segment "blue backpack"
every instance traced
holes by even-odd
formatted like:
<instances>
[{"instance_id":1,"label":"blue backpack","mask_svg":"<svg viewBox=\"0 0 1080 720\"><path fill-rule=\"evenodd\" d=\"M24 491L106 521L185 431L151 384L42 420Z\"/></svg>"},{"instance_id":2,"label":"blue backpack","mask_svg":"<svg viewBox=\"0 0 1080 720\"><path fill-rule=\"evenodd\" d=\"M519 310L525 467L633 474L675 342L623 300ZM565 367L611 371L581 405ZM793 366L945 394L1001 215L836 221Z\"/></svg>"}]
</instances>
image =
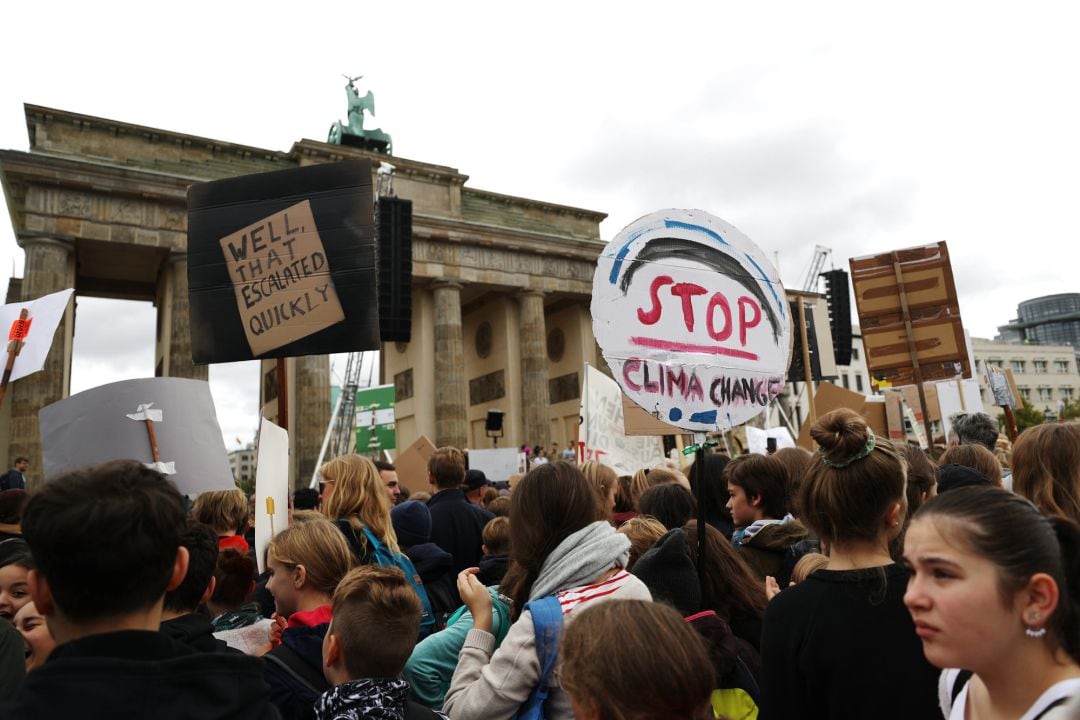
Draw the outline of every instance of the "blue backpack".
<instances>
[{"instance_id":1,"label":"blue backpack","mask_svg":"<svg viewBox=\"0 0 1080 720\"><path fill-rule=\"evenodd\" d=\"M361 529L368 543L369 557L374 563L384 567L395 567L401 570L421 601L422 611L419 635L419 639L423 639L435 631L436 626L434 613L422 580L410 559L402 553L393 551L384 545L379 540L366 526ZM343 533L357 555L361 555L358 541L350 523L346 520L336 523L344 532L347 527L349 531Z\"/></svg>"},{"instance_id":2,"label":"blue backpack","mask_svg":"<svg viewBox=\"0 0 1080 720\"><path fill-rule=\"evenodd\" d=\"M558 599L553 595L536 599L526 604L525 608L530 610L534 626L536 649L541 671L537 687L532 692L526 701L522 704L514 718L521 720L543 720L547 717L544 711L544 704L548 698L551 675L558 655L559 642L563 625L563 613Z\"/></svg>"}]
</instances>

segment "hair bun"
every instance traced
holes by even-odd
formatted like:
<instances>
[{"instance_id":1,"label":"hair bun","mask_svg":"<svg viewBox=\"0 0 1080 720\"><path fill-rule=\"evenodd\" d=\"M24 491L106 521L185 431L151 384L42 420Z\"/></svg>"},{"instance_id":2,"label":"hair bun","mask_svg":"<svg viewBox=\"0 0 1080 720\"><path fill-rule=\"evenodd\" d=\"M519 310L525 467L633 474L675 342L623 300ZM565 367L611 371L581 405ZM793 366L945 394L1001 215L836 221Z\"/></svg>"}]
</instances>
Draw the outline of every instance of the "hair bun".
<instances>
[{"instance_id":1,"label":"hair bun","mask_svg":"<svg viewBox=\"0 0 1080 720\"><path fill-rule=\"evenodd\" d=\"M863 416L848 408L839 408L819 417L810 430L811 437L818 443L825 458L834 463L842 463L861 451L866 445L873 433Z\"/></svg>"}]
</instances>

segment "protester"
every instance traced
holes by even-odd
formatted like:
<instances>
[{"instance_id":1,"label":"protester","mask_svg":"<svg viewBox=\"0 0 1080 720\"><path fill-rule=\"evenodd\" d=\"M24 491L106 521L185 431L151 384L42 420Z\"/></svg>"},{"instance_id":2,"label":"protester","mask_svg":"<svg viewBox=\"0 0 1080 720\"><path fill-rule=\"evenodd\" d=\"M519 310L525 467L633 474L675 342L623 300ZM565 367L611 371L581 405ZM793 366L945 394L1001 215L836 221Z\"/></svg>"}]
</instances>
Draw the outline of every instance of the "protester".
<instances>
[{"instance_id":1,"label":"protester","mask_svg":"<svg viewBox=\"0 0 1080 720\"><path fill-rule=\"evenodd\" d=\"M31 601L31 597L28 580L29 573L35 566L29 545L22 539L15 538L0 542L0 617L11 623L19 609Z\"/></svg>"},{"instance_id":2,"label":"protester","mask_svg":"<svg viewBox=\"0 0 1080 720\"><path fill-rule=\"evenodd\" d=\"M1002 487L1003 470L1000 462L992 451L980 444L969 443L948 448L940 459L939 464L943 466L949 464L959 465L971 468L983 475L992 486Z\"/></svg>"},{"instance_id":3,"label":"protester","mask_svg":"<svg viewBox=\"0 0 1080 720\"><path fill-rule=\"evenodd\" d=\"M770 456L783 466L785 473L785 486L787 490L787 497L786 504L790 513L798 518L796 502L801 485L806 472L810 468L813 454L800 447L787 447L779 449Z\"/></svg>"},{"instance_id":4,"label":"protester","mask_svg":"<svg viewBox=\"0 0 1080 720\"><path fill-rule=\"evenodd\" d=\"M352 565L353 555L342 533L328 520L314 520L291 526L275 535L268 547L268 566L272 574L266 588L274 595L278 616L286 621L278 642L265 655L265 676L270 688L270 698L285 720L313 717L313 705L320 694L328 688L322 673L322 643L331 618L331 599L335 589ZM380 489L378 496L387 503L385 492Z\"/></svg>"},{"instance_id":5,"label":"protester","mask_svg":"<svg viewBox=\"0 0 1080 720\"><path fill-rule=\"evenodd\" d=\"M6 473L0 476L0 491L5 491L11 489L25 489L25 474L29 467L29 462L26 457L18 456L15 459L13 468Z\"/></svg>"},{"instance_id":6,"label":"protester","mask_svg":"<svg viewBox=\"0 0 1080 720\"><path fill-rule=\"evenodd\" d=\"M0 707L0 717L108 719L121 717L172 718L277 718L277 714L269 703L260 661L238 654L200 654L158 632L164 594L180 585L187 571L188 553L179 543L185 517L183 500L171 481L137 461L121 460L60 474L35 492L24 509L22 527L37 566L28 579L36 608L47 621L57 644L47 662L30 673L15 700Z\"/></svg>"},{"instance_id":7,"label":"protester","mask_svg":"<svg viewBox=\"0 0 1080 720\"><path fill-rule=\"evenodd\" d=\"M614 513L616 505L616 497L618 490L618 477L614 469L595 460L590 460L580 466L583 474L596 493L602 511L609 517Z\"/></svg>"},{"instance_id":8,"label":"protester","mask_svg":"<svg viewBox=\"0 0 1080 720\"><path fill-rule=\"evenodd\" d=\"M42 666L48 658L56 644L43 616L37 610L35 604L31 602L23 606L16 615L14 620L15 626L25 641L25 672L30 672Z\"/></svg>"},{"instance_id":9,"label":"protester","mask_svg":"<svg viewBox=\"0 0 1080 720\"><path fill-rule=\"evenodd\" d=\"M705 521L720 531L725 538L730 538L735 529L727 504L729 499L727 484L723 477L726 466L731 460L725 455L706 450L701 460L696 460L689 468L687 473L694 498L700 497L699 484L704 482L705 498L705 505L702 509Z\"/></svg>"},{"instance_id":10,"label":"protester","mask_svg":"<svg viewBox=\"0 0 1080 720\"><path fill-rule=\"evenodd\" d=\"M392 523L401 548L412 562L423 583L436 616L443 616L457 608L456 578L452 556L431 541L431 518L429 510L425 504L414 501L407 501L393 508L391 512Z\"/></svg>"},{"instance_id":11,"label":"protester","mask_svg":"<svg viewBox=\"0 0 1080 720\"><path fill-rule=\"evenodd\" d=\"M973 486L992 486L991 481L981 472L968 466L956 464L941 464L937 471L937 482L936 486L937 494L941 494L960 487Z\"/></svg>"},{"instance_id":12,"label":"protester","mask_svg":"<svg viewBox=\"0 0 1080 720\"><path fill-rule=\"evenodd\" d=\"M906 518L910 518L917 511L919 507L936 494L937 472L937 467L933 460L918 446L908 442L897 442L893 445L906 463L907 471L906 496L907 502L907 509Z\"/></svg>"},{"instance_id":13,"label":"protester","mask_svg":"<svg viewBox=\"0 0 1080 720\"><path fill-rule=\"evenodd\" d=\"M482 536L483 542L483 554L478 567L477 579L486 586L498 586L505 575L509 564L509 553L510 539L509 518L493 518L485 525Z\"/></svg>"},{"instance_id":14,"label":"protester","mask_svg":"<svg viewBox=\"0 0 1080 720\"><path fill-rule=\"evenodd\" d=\"M637 516L638 514L634 507L632 492L632 478L629 476L620 476L618 479L618 485L615 497L615 502L612 517L612 523L618 528L631 519Z\"/></svg>"},{"instance_id":15,"label":"protester","mask_svg":"<svg viewBox=\"0 0 1080 720\"><path fill-rule=\"evenodd\" d=\"M461 488L465 495L467 500L472 504L481 507L485 507L484 498L485 490L489 487L487 478L483 471L475 469L470 469L466 471L464 481Z\"/></svg>"},{"instance_id":16,"label":"protester","mask_svg":"<svg viewBox=\"0 0 1080 720\"><path fill-rule=\"evenodd\" d=\"M22 534L20 525L22 509L27 499L27 491L20 489L11 489L0 492L0 542L12 538L21 538Z\"/></svg>"},{"instance_id":17,"label":"protester","mask_svg":"<svg viewBox=\"0 0 1080 720\"><path fill-rule=\"evenodd\" d=\"M640 557L646 552L667 532L667 528L659 521L654 518L645 516L634 516L618 527L618 532L627 536L631 544L626 569L632 571Z\"/></svg>"},{"instance_id":18,"label":"protester","mask_svg":"<svg viewBox=\"0 0 1080 720\"><path fill-rule=\"evenodd\" d=\"M615 531L601 513L593 490L575 465L562 461L537 466L524 477L510 499L511 565L501 587L511 600L514 623L502 645L494 651L491 595L470 569L459 574L458 587L475 622L468 634L443 709L456 720L510 718L541 683L540 664L535 643L536 633L533 612L525 605L554 595L560 605L562 623L572 623L575 611L607 600L623 598L649 600L649 592L642 582L624 570L629 552L629 540ZM549 718L572 718L568 695L556 684L552 684L545 709Z\"/></svg>"},{"instance_id":19,"label":"protester","mask_svg":"<svg viewBox=\"0 0 1080 720\"><path fill-rule=\"evenodd\" d=\"M724 473L730 497L728 507L737 530L731 540L750 568L763 583L768 576L775 577L782 587L789 581L785 567L785 557L793 545L807 538L808 533L804 525L787 512L788 493L786 485L787 472L783 464L771 456L747 453L726 465Z\"/></svg>"},{"instance_id":20,"label":"protester","mask_svg":"<svg viewBox=\"0 0 1080 720\"><path fill-rule=\"evenodd\" d=\"M320 501L319 491L313 488L306 487L297 489L293 494L293 511L318 510Z\"/></svg>"},{"instance_id":21,"label":"protester","mask_svg":"<svg viewBox=\"0 0 1080 720\"><path fill-rule=\"evenodd\" d=\"M507 517L509 513L510 500L508 495L500 495L486 505L486 509L496 517Z\"/></svg>"},{"instance_id":22,"label":"protester","mask_svg":"<svg viewBox=\"0 0 1080 720\"><path fill-rule=\"evenodd\" d=\"M249 544L243 537L249 523L250 515L247 498L240 489L224 491L212 491L199 494L192 506L192 516L196 521L211 527L218 537L219 549L231 548L244 553L250 550Z\"/></svg>"},{"instance_id":23,"label":"protester","mask_svg":"<svg viewBox=\"0 0 1080 720\"><path fill-rule=\"evenodd\" d=\"M323 511L327 518L332 519L344 535L360 564L372 563L372 550L363 532L365 528L373 534L378 541L395 552L400 552L390 513L391 505L384 485L373 462L367 458L356 454L339 456L319 467L319 473L323 480Z\"/></svg>"},{"instance_id":24,"label":"protester","mask_svg":"<svg viewBox=\"0 0 1080 720\"><path fill-rule=\"evenodd\" d=\"M904 600L910 612L927 658L936 666L947 669L941 676L942 711L949 720L979 720L1003 717L1042 718L1073 718L1059 707L1080 695L1080 527L1066 518L1045 518L1030 502L999 488L967 487L943 493L929 501L913 519L905 540L904 560L912 574Z\"/></svg>"},{"instance_id":25,"label":"protester","mask_svg":"<svg viewBox=\"0 0 1080 720\"><path fill-rule=\"evenodd\" d=\"M950 417L950 429L949 446L969 444L978 444L991 451L995 449L999 435L997 422L986 413L977 412L973 413L957 413Z\"/></svg>"},{"instance_id":26,"label":"protester","mask_svg":"<svg viewBox=\"0 0 1080 720\"><path fill-rule=\"evenodd\" d=\"M207 604L215 637L230 646L251 655L264 643L272 621L264 616L260 603L251 598L255 590L255 561L247 554L242 554L232 549L224 549L218 555L214 572L214 588Z\"/></svg>"},{"instance_id":27,"label":"protester","mask_svg":"<svg viewBox=\"0 0 1080 720\"><path fill-rule=\"evenodd\" d=\"M762 719L811 718L932 718L937 713L936 670L924 659L910 616L902 604L907 572L890 558L889 542L900 533L905 501L905 462L891 443L876 439L862 416L848 409L838 409L820 417L811 428L811 436L821 447L801 487L798 505L803 518L830 549L829 565L795 586L781 591L766 607L762 638Z\"/></svg>"},{"instance_id":28,"label":"protester","mask_svg":"<svg viewBox=\"0 0 1080 720\"><path fill-rule=\"evenodd\" d=\"M692 489L689 482L682 474L674 470L660 467L656 468L645 468L637 470L631 479L631 494L635 508L640 512L638 505L641 496L647 489L658 485L674 483L683 485L688 490Z\"/></svg>"},{"instance_id":29,"label":"protester","mask_svg":"<svg viewBox=\"0 0 1080 720\"><path fill-rule=\"evenodd\" d=\"M432 526L431 538L434 543L453 556L455 574L468 567L476 567L482 555L482 529L494 516L486 510L469 502L461 489L466 474L463 454L458 449L450 447L438 448L428 461L428 479L435 491L428 505L431 514Z\"/></svg>"},{"instance_id":30,"label":"protester","mask_svg":"<svg viewBox=\"0 0 1080 720\"><path fill-rule=\"evenodd\" d=\"M1013 470L1013 490L1034 503L1044 514L1065 517L1080 523L1080 423L1071 422L1062 424L1047 423L1031 427L1021 433L1014 445L1012 458Z\"/></svg>"},{"instance_id":31,"label":"protester","mask_svg":"<svg viewBox=\"0 0 1080 720\"><path fill-rule=\"evenodd\" d=\"M390 505L393 506L401 502L401 487L397 473L396 468L393 464L383 461L374 461L374 465L385 488Z\"/></svg>"},{"instance_id":32,"label":"protester","mask_svg":"<svg viewBox=\"0 0 1080 720\"><path fill-rule=\"evenodd\" d=\"M214 637L214 628L209 617L197 610L210 599L214 591L216 582L214 572L218 557L218 539L211 527L191 521L181 535L181 547L187 549L189 560L187 572L180 585L165 594L160 631L167 636L199 652L226 652L231 650L224 641Z\"/></svg>"},{"instance_id":33,"label":"protester","mask_svg":"<svg viewBox=\"0 0 1080 720\"><path fill-rule=\"evenodd\" d=\"M714 686L709 657L704 641L674 610L661 604L628 599L596 604L581 611L564 632L560 649L562 685L570 696L574 717L580 720L711 720L710 697ZM613 649L611 640L617 637L617 647Z\"/></svg>"},{"instance_id":34,"label":"protester","mask_svg":"<svg viewBox=\"0 0 1080 720\"><path fill-rule=\"evenodd\" d=\"M668 530L682 526L695 515L696 503L689 491L679 484L665 484L649 488L639 497L638 506L642 515L652 517L660 521Z\"/></svg>"},{"instance_id":35,"label":"protester","mask_svg":"<svg viewBox=\"0 0 1080 720\"><path fill-rule=\"evenodd\" d=\"M446 716L419 705L408 698L409 683L399 676L413 648L413 640L418 633L422 607L416 594L399 569L374 566L364 566L354 569L344 577L335 590L332 602L332 619L322 645L322 664L326 680L333 686L319 697L315 709L315 715L319 720L401 718L442 718Z\"/></svg>"}]
</instances>

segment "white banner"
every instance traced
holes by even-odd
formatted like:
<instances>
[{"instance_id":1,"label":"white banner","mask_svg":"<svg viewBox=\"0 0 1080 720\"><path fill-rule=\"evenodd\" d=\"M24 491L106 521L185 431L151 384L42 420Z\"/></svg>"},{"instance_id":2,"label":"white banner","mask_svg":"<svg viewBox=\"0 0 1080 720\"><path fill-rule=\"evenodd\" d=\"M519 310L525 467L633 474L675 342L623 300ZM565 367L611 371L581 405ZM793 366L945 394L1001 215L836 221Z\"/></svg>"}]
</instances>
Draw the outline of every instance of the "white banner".
<instances>
[{"instance_id":1,"label":"white banner","mask_svg":"<svg viewBox=\"0 0 1080 720\"><path fill-rule=\"evenodd\" d=\"M513 447L507 448L483 449L470 449L469 454L469 468L483 471L487 479L492 482L508 480L512 475L519 473L519 451Z\"/></svg>"},{"instance_id":2,"label":"white banner","mask_svg":"<svg viewBox=\"0 0 1080 720\"><path fill-rule=\"evenodd\" d=\"M583 460L596 460L612 467L621 475L633 474L639 469L661 466L664 462L661 439L657 437L641 436L628 437L624 433L622 395L619 385L612 379L586 363L584 387L582 392L581 415L582 419L580 444Z\"/></svg>"},{"instance_id":3,"label":"white banner","mask_svg":"<svg viewBox=\"0 0 1080 720\"><path fill-rule=\"evenodd\" d=\"M256 555L260 572L265 570L264 557L266 548L274 534L279 533L288 526L289 489L288 472L289 449L288 432L263 417L259 435L255 497L255 541Z\"/></svg>"},{"instance_id":4,"label":"white banner","mask_svg":"<svg viewBox=\"0 0 1080 720\"><path fill-rule=\"evenodd\" d=\"M42 369L53 341L56 329L63 316L74 290L66 289L31 301L14 303L0 306L0 331L5 335L0 340L0 347L6 347L9 341L17 338L16 325L23 309L28 310L27 322L21 326L24 344L15 360L10 378L10 383ZM4 358L0 363L6 361L6 354L0 354Z\"/></svg>"}]
</instances>

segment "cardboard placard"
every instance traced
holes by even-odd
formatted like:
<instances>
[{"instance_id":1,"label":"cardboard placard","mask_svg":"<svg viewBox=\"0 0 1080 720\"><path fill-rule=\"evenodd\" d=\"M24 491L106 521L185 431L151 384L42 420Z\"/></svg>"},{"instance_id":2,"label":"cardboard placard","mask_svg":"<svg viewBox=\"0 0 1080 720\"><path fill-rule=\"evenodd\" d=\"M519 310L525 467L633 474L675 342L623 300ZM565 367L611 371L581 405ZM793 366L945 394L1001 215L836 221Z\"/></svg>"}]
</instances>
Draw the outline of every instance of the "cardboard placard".
<instances>
[{"instance_id":1,"label":"cardboard placard","mask_svg":"<svg viewBox=\"0 0 1080 720\"><path fill-rule=\"evenodd\" d=\"M843 407L852 409L865 417L876 435L880 437L888 437L888 429L884 422L884 414L880 407L880 402L859 393L842 388L829 382L821 382L815 394L814 403L817 417L836 409ZM815 444L810 435L811 421L807 418L803 424L796 442L797 446L812 451L816 449Z\"/></svg>"},{"instance_id":2,"label":"cardboard placard","mask_svg":"<svg viewBox=\"0 0 1080 720\"><path fill-rule=\"evenodd\" d=\"M632 474L639 469L660 466L665 460L660 438L639 436L629 437L625 435L622 396L618 384L606 375L590 365L586 364L580 410L582 421L579 431L579 458L583 460L596 460L612 467L620 474Z\"/></svg>"},{"instance_id":3,"label":"cardboard placard","mask_svg":"<svg viewBox=\"0 0 1080 720\"><path fill-rule=\"evenodd\" d=\"M660 420L633 402L629 397L622 393L622 399L624 430L624 434L628 436L665 436L682 434L684 431Z\"/></svg>"},{"instance_id":4,"label":"cardboard placard","mask_svg":"<svg viewBox=\"0 0 1080 720\"><path fill-rule=\"evenodd\" d=\"M431 492L431 486L428 481L427 462L437 449L433 443L425 436L422 435L400 454L394 463L399 479L411 492Z\"/></svg>"},{"instance_id":5,"label":"cardboard placard","mask_svg":"<svg viewBox=\"0 0 1080 720\"><path fill-rule=\"evenodd\" d=\"M652 213L627 226L602 251L593 280L592 314L594 335L621 388L635 403L660 419L686 431L702 432L730 429L763 412L782 389L789 360L791 340L790 312L778 273L763 252L735 227L701 210L670 210Z\"/></svg>"},{"instance_id":6,"label":"cardboard placard","mask_svg":"<svg viewBox=\"0 0 1080 720\"><path fill-rule=\"evenodd\" d=\"M287 527L289 516L288 511L290 498L288 472L289 441L287 431L264 418L261 422L258 443L255 494L255 549L260 573L265 571L264 552L272 537Z\"/></svg>"},{"instance_id":7,"label":"cardboard placard","mask_svg":"<svg viewBox=\"0 0 1080 720\"><path fill-rule=\"evenodd\" d=\"M239 177L193 185L188 190L188 273L193 361L206 363L379 349L380 343L370 162L365 159Z\"/></svg>"},{"instance_id":8,"label":"cardboard placard","mask_svg":"<svg viewBox=\"0 0 1080 720\"><path fill-rule=\"evenodd\" d=\"M179 378L149 378L115 382L87 390L45 407L39 413L44 475L46 482L67 471L116 459L134 459L148 465L153 464L152 446L145 418L150 416L161 465L173 470L166 475L182 493L193 496L206 491L235 489L235 485L207 381Z\"/></svg>"}]
</instances>

